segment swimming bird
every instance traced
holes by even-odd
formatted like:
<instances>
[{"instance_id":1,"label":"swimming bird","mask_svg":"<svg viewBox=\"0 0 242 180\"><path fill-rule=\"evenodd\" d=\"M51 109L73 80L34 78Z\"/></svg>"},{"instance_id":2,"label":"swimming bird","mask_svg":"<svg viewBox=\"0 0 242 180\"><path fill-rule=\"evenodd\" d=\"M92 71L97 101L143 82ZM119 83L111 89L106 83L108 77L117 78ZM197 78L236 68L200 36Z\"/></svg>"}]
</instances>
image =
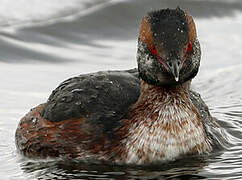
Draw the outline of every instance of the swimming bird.
<instances>
[{"instance_id":1,"label":"swimming bird","mask_svg":"<svg viewBox=\"0 0 242 180\"><path fill-rule=\"evenodd\" d=\"M189 154L206 154L211 152L219 143L215 135L219 126L212 117L207 106L198 94L190 89L191 81L196 75L200 66L201 52L194 21L191 14L179 8L174 9L163 9L149 12L142 19L139 31L137 57L138 70L134 69L125 71L103 71L95 73L83 74L69 79L60 84L52 93L46 103L41 104L34 108L21 119L16 131L15 139L17 148L23 155L34 158L55 157L75 158L83 160L98 160L116 163L135 164L145 164L173 160Z\"/></svg>"}]
</instances>

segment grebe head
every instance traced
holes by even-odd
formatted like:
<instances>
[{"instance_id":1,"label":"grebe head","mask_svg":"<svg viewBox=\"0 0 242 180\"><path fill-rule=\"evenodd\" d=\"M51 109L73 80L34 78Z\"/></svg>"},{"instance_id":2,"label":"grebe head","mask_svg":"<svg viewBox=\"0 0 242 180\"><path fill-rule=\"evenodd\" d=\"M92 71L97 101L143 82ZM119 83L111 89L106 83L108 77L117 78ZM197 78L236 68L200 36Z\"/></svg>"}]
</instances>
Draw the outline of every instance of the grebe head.
<instances>
[{"instance_id":1,"label":"grebe head","mask_svg":"<svg viewBox=\"0 0 242 180\"><path fill-rule=\"evenodd\" d=\"M165 9L151 12L146 15L142 20L139 33L137 58L139 74L142 79L150 84L158 86L167 85L173 85L184 82L191 79L196 76L199 68L201 54L199 42L197 39L195 25L193 19L190 15L179 8L174 9Z\"/></svg>"}]
</instances>

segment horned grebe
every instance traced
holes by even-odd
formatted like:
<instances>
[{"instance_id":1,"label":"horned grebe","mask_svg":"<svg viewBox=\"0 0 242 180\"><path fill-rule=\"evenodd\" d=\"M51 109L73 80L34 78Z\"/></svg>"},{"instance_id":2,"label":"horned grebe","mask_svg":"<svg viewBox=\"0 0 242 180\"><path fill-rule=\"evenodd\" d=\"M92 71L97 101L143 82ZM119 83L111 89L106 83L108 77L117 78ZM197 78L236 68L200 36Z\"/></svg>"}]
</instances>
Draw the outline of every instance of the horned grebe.
<instances>
[{"instance_id":1,"label":"horned grebe","mask_svg":"<svg viewBox=\"0 0 242 180\"><path fill-rule=\"evenodd\" d=\"M199 42L197 38L195 26L193 18L186 12L179 8L175 9L166 9L149 12L142 20L139 33L137 54L138 70L100 72L82 75L67 80L60 84L52 93L47 102L34 108L22 118L16 131L16 145L20 152L29 157L60 157L101 160L117 163L126 163L143 164L175 159L183 155L209 153L218 142L212 133L219 127L210 115L208 108L202 100L200 95L190 90L191 81L196 75L199 68L201 55Z\"/></svg>"}]
</instances>

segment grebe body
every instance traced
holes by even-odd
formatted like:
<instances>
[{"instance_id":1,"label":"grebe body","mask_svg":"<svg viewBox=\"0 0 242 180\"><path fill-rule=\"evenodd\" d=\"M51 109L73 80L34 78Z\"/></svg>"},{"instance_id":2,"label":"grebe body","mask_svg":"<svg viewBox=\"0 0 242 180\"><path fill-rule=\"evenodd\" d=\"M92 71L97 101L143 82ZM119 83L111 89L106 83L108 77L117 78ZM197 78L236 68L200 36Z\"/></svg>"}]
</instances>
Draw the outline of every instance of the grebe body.
<instances>
[{"instance_id":1,"label":"grebe body","mask_svg":"<svg viewBox=\"0 0 242 180\"><path fill-rule=\"evenodd\" d=\"M176 9L166 9L150 12L142 19L139 33L137 57L138 69L123 71L107 71L81 75L65 81L53 91L47 102L34 108L22 118L16 131L16 145L20 152L29 157L60 157L101 160L117 163L145 164L175 159L187 154L199 154L210 153L219 143L216 136L216 132L219 127L210 114L208 108L201 98L199 94L190 89L191 80L196 76L200 65L201 52L199 42L197 38L195 24L192 17L186 12L178 8Z\"/></svg>"}]
</instances>

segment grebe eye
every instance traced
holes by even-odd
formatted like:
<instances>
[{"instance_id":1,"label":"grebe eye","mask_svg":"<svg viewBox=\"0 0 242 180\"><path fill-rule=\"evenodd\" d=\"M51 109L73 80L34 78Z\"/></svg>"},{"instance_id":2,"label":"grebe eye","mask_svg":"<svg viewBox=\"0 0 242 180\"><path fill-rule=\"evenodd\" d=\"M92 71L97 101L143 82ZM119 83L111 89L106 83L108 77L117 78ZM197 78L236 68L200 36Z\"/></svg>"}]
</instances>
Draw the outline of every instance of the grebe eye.
<instances>
[{"instance_id":1,"label":"grebe eye","mask_svg":"<svg viewBox=\"0 0 242 180\"><path fill-rule=\"evenodd\" d=\"M189 53L192 49L192 43L190 41L187 47L187 53Z\"/></svg>"},{"instance_id":2,"label":"grebe eye","mask_svg":"<svg viewBox=\"0 0 242 180\"><path fill-rule=\"evenodd\" d=\"M158 53L154 45L151 45L149 49L150 49L150 51L153 55L157 55Z\"/></svg>"}]
</instances>

